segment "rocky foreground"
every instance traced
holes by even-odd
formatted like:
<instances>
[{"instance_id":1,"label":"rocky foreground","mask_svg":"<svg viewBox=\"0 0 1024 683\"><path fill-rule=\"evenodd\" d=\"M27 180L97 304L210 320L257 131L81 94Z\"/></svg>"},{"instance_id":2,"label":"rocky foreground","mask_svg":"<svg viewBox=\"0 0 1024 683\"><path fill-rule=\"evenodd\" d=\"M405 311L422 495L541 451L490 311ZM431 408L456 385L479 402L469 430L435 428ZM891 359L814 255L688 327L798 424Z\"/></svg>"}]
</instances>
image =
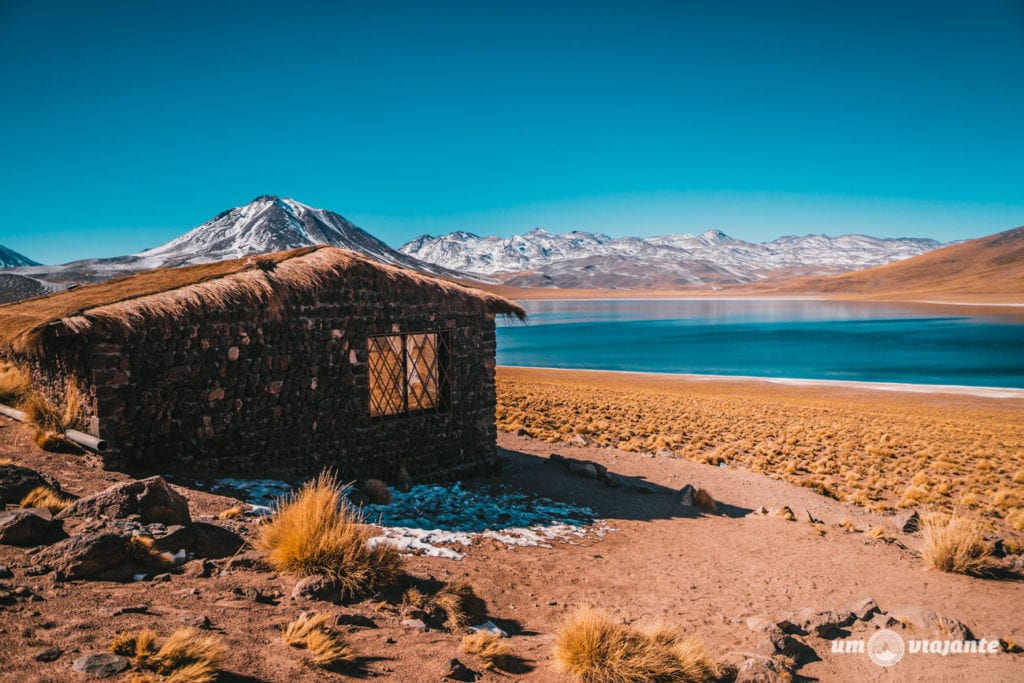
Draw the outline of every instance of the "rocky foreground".
<instances>
[{"instance_id":1,"label":"rocky foreground","mask_svg":"<svg viewBox=\"0 0 1024 683\"><path fill-rule=\"evenodd\" d=\"M490 671L461 649L463 631L407 604L368 599L347 603L316 589L316 582L275 571L254 544L261 520L253 515L219 515L242 502L236 498L208 493L191 480L153 476L138 478L102 470L91 456L45 453L32 446L19 425L5 422L0 430L0 455L15 462L0 466L0 497L9 505L41 481L75 500L56 514L39 509L8 509L0 528L0 681L131 680L131 661L108 651L117 632L150 628L162 639L187 626L220 639L227 649L221 681L321 681L357 676L405 680L562 680L552 656L555 635L566 617L582 606L595 607L619 622L640 628L662 622L698 639L739 680L785 680L792 674L826 680L1018 680L1024 660L1014 644L1024 642L1024 627L1017 612L1024 584L1010 579L981 579L927 570L918 555L913 510L899 516L873 513L761 475L663 456L643 456L608 448L559 446L554 458L550 446L531 438L503 435L500 440L505 468L499 479L483 482L592 508L604 531L525 548L480 535L456 548L462 558L408 556L405 569L421 582L466 581L486 603L487 620L506 633L512 655L503 671ZM995 654L908 654L887 670L860 653L835 652L836 644L870 637L881 629L892 629L907 640L951 638L984 639L998 643ZM314 667L307 652L285 644L281 628L305 612L325 613L359 656L357 667L334 671ZM701 507L697 489L711 492L715 505Z\"/></svg>"}]
</instances>

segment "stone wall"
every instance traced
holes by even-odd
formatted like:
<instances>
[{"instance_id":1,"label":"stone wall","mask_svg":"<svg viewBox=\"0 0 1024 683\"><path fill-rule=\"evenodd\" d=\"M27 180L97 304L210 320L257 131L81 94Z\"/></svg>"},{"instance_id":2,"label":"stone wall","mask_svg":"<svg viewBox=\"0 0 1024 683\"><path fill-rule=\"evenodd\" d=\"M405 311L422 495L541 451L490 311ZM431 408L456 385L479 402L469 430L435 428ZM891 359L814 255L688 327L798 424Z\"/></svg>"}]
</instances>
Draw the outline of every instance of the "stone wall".
<instances>
[{"instance_id":1,"label":"stone wall","mask_svg":"<svg viewBox=\"0 0 1024 683\"><path fill-rule=\"evenodd\" d=\"M495 329L493 314L462 308L457 300L432 301L409 292L385 291L370 282L359 288L348 282L291 302L280 317L258 310L235 310L139 327L131 332L70 338L34 370L41 382L57 392L63 375L77 373L87 393L90 432L109 441L110 451L103 457L109 466L136 470L209 472L267 477L314 473L326 466L334 466L343 480L374 477L396 482L403 468L413 480L447 479L492 469L496 462L495 392L494 383ZM375 419L370 417L367 357L368 335L446 330L451 341L450 409L443 413L429 412Z\"/></svg>"}]
</instances>

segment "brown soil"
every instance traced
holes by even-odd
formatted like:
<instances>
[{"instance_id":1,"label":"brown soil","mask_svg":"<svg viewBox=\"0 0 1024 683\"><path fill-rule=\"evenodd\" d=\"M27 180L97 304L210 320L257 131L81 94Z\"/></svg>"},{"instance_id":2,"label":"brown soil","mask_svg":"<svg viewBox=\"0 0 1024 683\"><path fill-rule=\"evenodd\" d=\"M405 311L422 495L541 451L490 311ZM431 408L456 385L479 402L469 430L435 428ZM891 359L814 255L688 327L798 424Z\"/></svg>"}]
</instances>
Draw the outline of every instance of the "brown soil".
<instances>
[{"instance_id":1,"label":"brown soil","mask_svg":"<svg viewBox=\"0 0 1024 683\"><path fill-rule=\"evenodd\" d=\"M959 619L980 636L1024 641L1024 627L1018 609L1024 584L943 574L925 569L914 551L920 539L895 532L883 516L759 474L666 457L648 457L611 448L558 446L561 453L598 462L633 482L646 481L653 492L645 494L626 487L611 489L572 474L547 459L551 446L535 439L504 434L499 439L506 466L498 481L521 490L590 506L617 531L576 544L561 543L552 548L508 548L492 541L472 546L462 561L423 557L408 558L408 570L416 576L468 581L487 602L493 620L514 633L508 644L520 661L512 674L484 672L481 680L559 681L550 654L554 633L563 617L578 605L594 605L620 620L640 625L663 621L702 639L716 655L730 660L756 648L760 636L745 627L745 618L799 609L840 607L872 595L885 611L908 605ZM345 676L310 668L305 653L285 646L278 627L311 606L287 600L296 579L255 566L204 579L175 574L167 583L54 582L51 575L25 576L31 557L19 548L0 546L0 564L11 566L15 576L0 583L28 586L44 599L0 608L0 681L86 681L69 666L79 654L105 650L116 631L149 626L165 638L185 615L206 615L229 649L224 681L342 681ZM364 658L362 676L404 681L440 681L454 656L479 672L479 662L459 650L461 635L441 631L415 632L400 626L400 615L367 602L345 607L318 604L323 612L367 615L378 627L345 627L348 639ZM1020 680L1023 655L909 656L892 670L884 671L862 655L834 655L825 639L806 638L821 660L805 665L799 673L825 680ZM90 494L129 475L102 470L93 456L46 454L33 446L23 426L0 420L0 458L6 457L55 477L73 494ZM706 487L720 503L718 514L699 514L681 506L674 492L687 482ZM237 501L184 487L195 516L220 512ZM798 521L743 516L752 509L786 505L795 510ZM253 587L280 598L276 604L259 604L231 592ZM54 663L35 662L36 653L53 644L65 651ZM147 613L112 615L121 606L148 604ZM888 540L876 540L861 532L876 526L886 527ZM910 628L904 635L935 638L939 635ZM237 523L252 538L256 521ZM806 520L808 512L822 523L816 527ZM848 520L857 532L838 526ZM128 681L128 674L109 680Z\"/></svg>"}]
</instances>

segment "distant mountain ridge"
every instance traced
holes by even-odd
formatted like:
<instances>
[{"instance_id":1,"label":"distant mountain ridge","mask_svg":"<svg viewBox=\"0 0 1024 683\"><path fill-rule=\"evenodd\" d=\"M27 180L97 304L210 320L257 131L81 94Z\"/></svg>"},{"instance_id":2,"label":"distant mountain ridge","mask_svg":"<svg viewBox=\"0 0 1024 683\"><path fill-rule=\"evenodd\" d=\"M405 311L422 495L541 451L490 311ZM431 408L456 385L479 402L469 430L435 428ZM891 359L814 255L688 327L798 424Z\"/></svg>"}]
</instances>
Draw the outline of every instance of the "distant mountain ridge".
<instances>
[{"instance_id":1,"label":"distant mountain ridge","mask_svg":"<svg viewBox=\"0 0 1024 683\"><path fill-rule=\"evenodd\" d=\"M21 254L0 244L0 269L39 265L38 263Z\"/></svg>"},{"instance_id":2,"label":"distant mountain ridge","mask_svg":"<svg viewBox=\"0 0 1024 683\"><path fill-rule=\"evenodd\" d=\"M980 303L1024 302L1024 225L1009 230L945 247L899 262L831 277L799 278L778 286L773 291L779 293L815 294L876 299L898 299L975 302Z\"/></svg>"},{"instance_id":3,"label":"distant mountain ridge","mask_svg":"<svg viewBox=\"0 0 1024 683\"><path fill-rule=\"evenodd\" d=\"M837 273L880 265L922 254L943 245L935 240L918 238L878 238L861 235L830 237L824 235L788 236L760 244L731 238L720 230L708 230L699 235L686 234L614 238L604 234L581 231L557 234L539 228L505 238L458 231L437 237L423 235L402 246L399 251L420 260L467 274L497 277L507 285L540 287L637 288L738 284L755 282L773 276Z\"/></svg>"}]
</instances>

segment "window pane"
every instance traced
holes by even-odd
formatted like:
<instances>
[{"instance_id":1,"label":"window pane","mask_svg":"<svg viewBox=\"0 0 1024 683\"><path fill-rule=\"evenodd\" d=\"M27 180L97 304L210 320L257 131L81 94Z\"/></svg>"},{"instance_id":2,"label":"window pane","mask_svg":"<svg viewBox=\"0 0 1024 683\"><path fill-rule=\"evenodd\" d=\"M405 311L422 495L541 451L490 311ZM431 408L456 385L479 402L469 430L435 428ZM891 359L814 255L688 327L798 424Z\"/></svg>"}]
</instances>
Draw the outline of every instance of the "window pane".
<instances>
[{"instance_id":1,"label":"window pane","mask_svg":"<svg viewBox=\"0 0 1024 683\"><path fill-rule=\"evenodd\" d=\"M437 406L439 390L439 370L438 335L433 333L411 335L406 336L406 349L407 353L406 368L408 387L408 403L410 411L431 408Z\"/></svg>"},{"instance_id":2,"label":"window pane","mask_svg":"<svg viewBox=\"0 0 1024 683\"><path fill-rule=\"evenodd\" d=\"M369 337L368 360L370 400L370 416L393 415L405 411L404 400L403 353L401 336Z\"/></svg>"}]
</instances>

